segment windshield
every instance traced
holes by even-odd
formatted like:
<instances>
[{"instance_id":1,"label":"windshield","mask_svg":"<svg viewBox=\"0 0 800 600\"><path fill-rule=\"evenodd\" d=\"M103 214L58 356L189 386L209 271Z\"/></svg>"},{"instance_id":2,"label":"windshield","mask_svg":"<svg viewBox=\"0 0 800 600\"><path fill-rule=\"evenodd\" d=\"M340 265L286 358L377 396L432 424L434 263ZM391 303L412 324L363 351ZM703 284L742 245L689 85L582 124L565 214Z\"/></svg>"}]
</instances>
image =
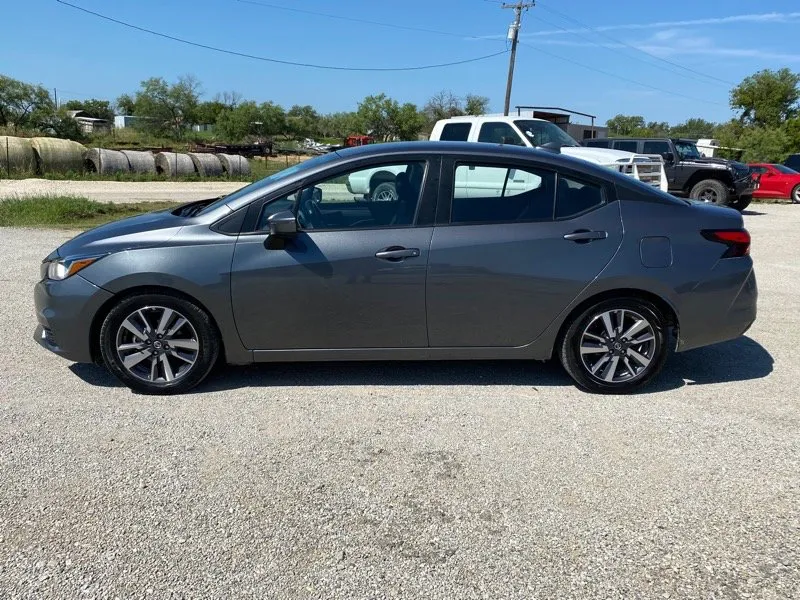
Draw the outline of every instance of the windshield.
<instances>
[{"instance_id":1,"label":"windshield","mask_svg":"<svg viewBox=\"0 0 800 600\"><path fill-rule=\"evenodd\" d=\"M542 146L549 143L555 143L561 146L568 146L572 147L580 145L575 140L559 127L551 122L538 120L515 120L514 122L531 143L535 146Z\"/></svg>"},{"instance_id":2,"label":"windshield","mask_svg":"<svg viewBox=\"0 0 800 600\"><path fill-rule=\"evenodd\" d=\"M223 205L227 204L253 192L266 187L284 178L305 170L312 169L340 157L336 152L331 152L302 162L281 170L269 176L248 185L226 196L221 197L217 200L205 207L199 214L209 213Z\"/></svg>"},{"instance_id":3,"label":"windshield","mask_svg":"<svg viewBox=\"0 0 800 600\"><path fill-rule=\"evenodd\" d=\"M786 166L781 164L773 164L772 166L779 172L783 174L795 175L800 173L797 171Z\"/></svg>"},{"instance_id":4,"label":"windshield","mask_svg":"<svg viewBox=\"0 0 800 600\"><path fill-rule=\"evenodd\" d=\"M702 156L698 150L695 144L691 142L687 142L677 141L675 143L675 147L680 159L693 159L702 158Z\"/></svg>"}]
</instances>

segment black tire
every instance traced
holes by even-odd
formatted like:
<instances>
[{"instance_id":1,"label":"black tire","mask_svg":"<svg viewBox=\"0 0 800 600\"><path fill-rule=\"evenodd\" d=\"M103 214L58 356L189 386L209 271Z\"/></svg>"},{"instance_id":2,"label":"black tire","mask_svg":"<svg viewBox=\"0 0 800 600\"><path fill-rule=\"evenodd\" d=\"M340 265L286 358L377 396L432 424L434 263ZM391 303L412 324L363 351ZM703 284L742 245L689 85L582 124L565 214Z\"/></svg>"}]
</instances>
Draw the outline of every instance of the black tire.
<instances>
[{"instance_id":1,"label":"black tire","mask_svg":"<svg viewBox=\"0 0 800 600\"><path fill-rule=\"evenodd\" d=\"M668 355L667 338L667 321L657 307L649 302L634 298L619 298L602 301L579 314L570 322L560 340L558 351L561 364L579 387L591 393L612 394L627 394L644 387L660 374ZM634 345L627 338L624 343L619 335L620 344L615 350L615 343L594 342L586 335L596 338L591 332L596 327L606 331L601 315L608 313L621 314L617 311L624 311L623 326L628 329L625 324L638 323L640 316L650 327L642 333L636 333L634 340L643 339L652 331L652 347L649 341ZM596 344L598 349L604 347L602 351L594 350L585 361L581 349L581 343ZM593 360L600 362L605 359L595 375L590 370L593 365L586 364ZM631 351L638 353L640 358L649 359L648 365L644 366L634 359ZM613 365L612 381L604 380L604 376ZM619 375L620 381L613 381L615 373ZM618 329L618 323L612 323L612 329ZM642 369L634 373L637 368Z\"/></svg>"},{"instance_id":2,"label":"black tire","mask_svg":"<svg viewBox=\"0 0 800 600\"><path fill-rule=\"evenodd\" d=\"M800 204L800 184L796 186L795 186L791 192L790 197L790 201L793 203Z\"/></svg>"},{"instance_id":3,"label":"black tire","mask_svg":"<svg viewBox=\"0 0 800 600\"><path fill-rule=\"evenodd\" d=\"M184 393L202 382L216 363L220 352L220 341L217 329L206 312L195 304L180 296L167 293L153 293L126 297L114 306L105 318L100 331L100 348L104 364L120 381L136 392L163 395ZM132 343L123 344L126 335L128 342L132 342L143 348L126 348L126 352L139 355L149 351L139 362L129 368L123 362L121 347ZM172 320L165 324L164 335L158 334L159 316L173 311ZM130 317L134 317L130 322L140 331L138 337L122 324ZM142 334L148 327L135 315L144 315L145 323L150 322L150 330L145 338ZM186 339L173 339L168 335L172 327L177 327L173 337ZM146 368L145 361L152 369L146 377L142 372ZM186 343L197 347L185 351ZM188 322L180 325L180 317ZM175 342L177 346L169 347L170 342ZM190 365L187 356L194 359ZM178 341L184 346L178 348ZM155 352L156 344L160 349Z\"/></svg>"},{"instance_id":4,"label":"black tire","mask_svg":"<svg viewBox=\"0 0 800 600\"><path fill-rule=\"evenodd\" d=\"M374 190L372 190L370 197L372 201L397 201L398 195L396 187L394 182L385 181L376 186Z\"/></svg>"},{"instance_id":5,"label":"black tire","mask_svg":"<svg viewBox=\"0 0 800 600\"><path fill-rule=\"evenodd\" d=\"M727 206L730 200L730 194L726 185L718 180L712 179L707 179L701 181L694 185L690 193L690 198L715 204Z\"/></svg>"},{"instance_id":6,"label":"black tire","mask_svg":"<svg viewBox=\"0 0 800 600\"><path fill-rule=\"evenodd\" d=\"M753 199L751 195L746 195L738 197L729 204L730 207L742 212L750 205Z\"/></svg>"}]
</instances>

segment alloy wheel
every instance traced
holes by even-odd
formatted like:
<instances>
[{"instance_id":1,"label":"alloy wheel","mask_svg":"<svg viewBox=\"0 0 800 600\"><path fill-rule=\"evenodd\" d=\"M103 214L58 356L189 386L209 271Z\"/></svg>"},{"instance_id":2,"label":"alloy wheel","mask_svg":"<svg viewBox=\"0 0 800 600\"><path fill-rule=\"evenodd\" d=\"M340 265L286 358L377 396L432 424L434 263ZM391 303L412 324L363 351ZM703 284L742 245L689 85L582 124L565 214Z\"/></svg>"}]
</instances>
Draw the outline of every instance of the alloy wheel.
<instances>
[{"instance_id":1,"label":"alloy wheel","mask_svg":"<svg viewBox=\"0 0 800 600\"><path fill-rule=\"evenodd\" d=\"M116 334L116 352L124 368L133 376L144 381L156 383L172 382L186 375L197 361L200 351L198 335L190 321L177 310L161 306L145 306L129 314L122 322Z\"/></svg>"},{"instance_id":2,"label":"alloy wheel","mask_svg":"<svg viewBox=\"0 0 800 600\"><path fill-rule=\"evenodd\" d=\"M709 203L718 203L718 196L716 191L710 188L706 188L698 196L699 200Z\"/></svg>"},{"instance_id":3,"label":"alloy wheel","mask_svg":"<svg viewBox=\"0 0 800 600\"><path fill-rule=\"evenodd\" d=\"M635 311L624 309L616 309L603 312L592 318L582 333L579 348L582 365L594 379L608 383L618 383L629 382L642 376L649 369L657 350L657 342L653 325L644 317Z\"/></svg>"}]
</instances>

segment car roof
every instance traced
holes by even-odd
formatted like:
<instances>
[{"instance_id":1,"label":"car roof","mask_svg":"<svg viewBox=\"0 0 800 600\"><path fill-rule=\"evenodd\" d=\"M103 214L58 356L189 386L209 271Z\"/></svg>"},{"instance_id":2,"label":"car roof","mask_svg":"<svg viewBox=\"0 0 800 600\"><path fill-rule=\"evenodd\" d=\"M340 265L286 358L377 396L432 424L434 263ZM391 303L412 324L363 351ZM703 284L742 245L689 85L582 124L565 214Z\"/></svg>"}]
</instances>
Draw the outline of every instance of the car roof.
<instances>
[{"instance_id":1,"label":"car roof","mask_svg":"<svg viewBox=\"0 0 800 600\"><path fill-rule=\"evenodd\" d=\"M549 122L543 119L518 115L461 115L439 120L437 123L464 122L483 122L488 121L511 122L517 120L529 120Z\"/></svg>"},{"instance_id":2,"label":"car roof","mask_svg":"<svg viewBox=\"0 0 800 600\"><path fill-rule=\"evenodd\" d=\"M519 159L523 160L535 158L537 162L546 164L556 168L560 166L574 170L581 170L594 175L599 173L608 174L608 169L596 166L586 161L544 150L521 146L474 142L442 141L414 141L410 142L397 142L374 144L335 151L342 159L376 158L412 154L436 154L443 155L454 154L478 157Z\"/></svg>"}]
</instances>

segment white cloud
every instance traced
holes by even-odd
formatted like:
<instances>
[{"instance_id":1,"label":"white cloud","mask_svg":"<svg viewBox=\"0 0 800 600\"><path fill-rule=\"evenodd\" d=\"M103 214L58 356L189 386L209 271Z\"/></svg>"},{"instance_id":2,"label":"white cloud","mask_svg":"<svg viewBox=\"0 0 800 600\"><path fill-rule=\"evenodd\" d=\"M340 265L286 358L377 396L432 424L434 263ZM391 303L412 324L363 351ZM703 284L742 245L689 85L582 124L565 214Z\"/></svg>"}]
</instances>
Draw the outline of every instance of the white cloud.
<instances>
[{"instance_id":1,"label":"white cloud","mask_svg":"<svg viewBox=\"0 0 800 600\"><path fill-rule=\"evenodd\" d=\"M659 29L666 30L679 27L711 25L721 25L739 23L778 23L783 24L800 20L800 12L781 13L777 12L770 13L735 15L723 17L675 21L667 21L644 23L625 23L610 25L602 25L591 28L563 29L546 30L535 32L523 32L520 37L532 37L554 36L577 33L590 33L598 31L603 32L621 30L636 30Z\"/></svg>"}]
</instances>

